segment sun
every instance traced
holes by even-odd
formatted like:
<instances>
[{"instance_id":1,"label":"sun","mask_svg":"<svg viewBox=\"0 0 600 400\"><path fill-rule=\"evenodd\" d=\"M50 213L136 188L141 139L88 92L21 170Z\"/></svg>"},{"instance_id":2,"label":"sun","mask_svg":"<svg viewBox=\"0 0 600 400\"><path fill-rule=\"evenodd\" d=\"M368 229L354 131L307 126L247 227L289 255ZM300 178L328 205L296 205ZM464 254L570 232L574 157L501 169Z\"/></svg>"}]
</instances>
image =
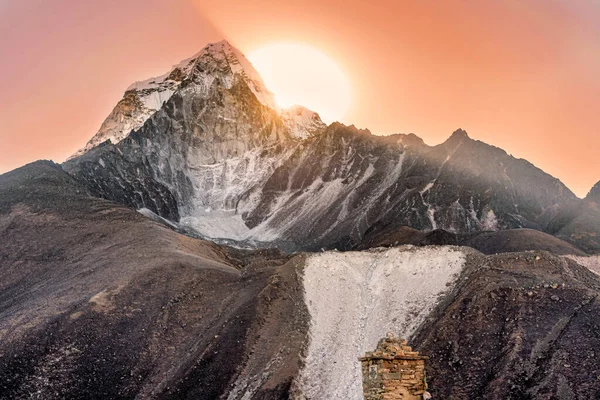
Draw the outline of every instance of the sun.
<instances>
[{"instance_id":1,"label":"sun","mask_svg":"<svg viewBox=\"0 0 600 400\"><path fill-rule=\"evenodd\" d=\"M276 43L263 46L249 53L248 59L261 75L267 87L274 93L276 102L280 107L285 108L295 105L301 105L319 113L323 121L329 123L341 120L347 113L351 104L351 86L349 80L344 72L333 59L313 46L299 43Z\"/></svg>"}]
</instances>

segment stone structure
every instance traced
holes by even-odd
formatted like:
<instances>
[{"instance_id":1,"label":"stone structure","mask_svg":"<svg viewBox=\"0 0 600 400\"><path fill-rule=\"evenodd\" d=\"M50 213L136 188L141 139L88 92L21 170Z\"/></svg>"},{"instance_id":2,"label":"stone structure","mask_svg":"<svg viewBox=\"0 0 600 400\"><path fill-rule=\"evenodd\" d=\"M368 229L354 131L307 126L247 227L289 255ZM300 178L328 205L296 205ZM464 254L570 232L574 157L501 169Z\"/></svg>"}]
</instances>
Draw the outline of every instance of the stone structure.
<instances>
[{"instance_id":1,"label":"stone structure","mask_svg":"<svg viewBox=\"0 0 600 400\"><path fill-rule=\"evenodd\" d=\"M364 400L419 400L432 398L427 391L424 366L428 357L420 355L410 347L404 339L395 338L391 333L385 338L380 341L375 352L369 352L359 359L362 365Z\"/></svg>"}]
</instances>

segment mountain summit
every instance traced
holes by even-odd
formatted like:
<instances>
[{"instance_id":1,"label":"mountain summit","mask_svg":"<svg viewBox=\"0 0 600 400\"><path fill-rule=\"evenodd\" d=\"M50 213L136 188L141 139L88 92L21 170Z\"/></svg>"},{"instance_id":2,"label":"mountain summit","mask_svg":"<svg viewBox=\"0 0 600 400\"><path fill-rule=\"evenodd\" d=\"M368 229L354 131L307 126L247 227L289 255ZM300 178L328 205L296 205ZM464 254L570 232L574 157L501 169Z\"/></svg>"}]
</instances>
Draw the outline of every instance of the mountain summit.
<instances>
[{"instance_id":1,"label":"mountain summit","mask_svg":"<svg viewBox=\"0 0 600 400\"><path fill-rule=\"evenodd\" d=\"M282 113L285 123L292 135L302 137L309 136L324 126L317 114L307 109L296 107L289 110L281 110L275 102L273 94L268 90L259 74L241 52L226 41L221 41L207 46L194 56L179 63L164 75L137 82L128 87L123 97L103 123L99 130L84 147L75 153L71 158L79 156L107 141L116 144L128 136L130 132L137 130L169 100L179 88L193 83L196 91L204 98L209 98L212 85L217 84L230 89L238 82L243 82L261 104Z\"/></svg>"}]
</instances>

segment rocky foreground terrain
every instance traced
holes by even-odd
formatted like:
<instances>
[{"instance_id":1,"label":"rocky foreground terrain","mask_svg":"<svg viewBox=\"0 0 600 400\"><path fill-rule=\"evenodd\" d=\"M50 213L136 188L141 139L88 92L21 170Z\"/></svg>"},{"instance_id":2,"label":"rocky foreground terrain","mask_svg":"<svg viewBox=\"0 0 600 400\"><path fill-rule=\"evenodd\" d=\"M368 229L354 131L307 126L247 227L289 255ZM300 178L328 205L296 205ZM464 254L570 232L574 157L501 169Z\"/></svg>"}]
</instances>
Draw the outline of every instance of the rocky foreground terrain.
<instances>
[{"instance_id":1,"label":"rocky foreground terrain","mask_svg":"<svg viewBox=\"0 0 600 400\"><path fill-rule=\"evenodd\" d=\"M361 399L359 354L374 347L384 332L392 331L411 338L414 346L431 357L427 365L431 393L438 398L593 398L600 395L600 367L596 354L600 345L598 314L599 276L569 258L539 251L487 255L466 247L400 247L359 252L332 252L290 255L274 250L237 250L185 236L126 207L90 196L86 189L55 164L40 161L0 177L0 269L2 276L0 295L0 398L96 398Z\"/></svg>"},{"instance_id":2,"label":"rocky foreground terrain","mask_svg":"<svg viewBox=\"0 0 600 400\"><path fill-rule=\"evenodd\" d=\"M325 127L316 113L305 109L279 110L258 75L240 52L225 42L210 45L163 76L132 85L89 144L63 165L41 160L0 176L0 399L362 399L360 357L389 332L408 338L414 348L430 357L426 365L430 393L437 399L600 399L600 326L598 298L600 291L600 190L597 185L585 199L578 199L562 183L527 162L456 131L443 145L428 146L414 134L382 137L337 123Z\"/></svg>"}]
</instances>

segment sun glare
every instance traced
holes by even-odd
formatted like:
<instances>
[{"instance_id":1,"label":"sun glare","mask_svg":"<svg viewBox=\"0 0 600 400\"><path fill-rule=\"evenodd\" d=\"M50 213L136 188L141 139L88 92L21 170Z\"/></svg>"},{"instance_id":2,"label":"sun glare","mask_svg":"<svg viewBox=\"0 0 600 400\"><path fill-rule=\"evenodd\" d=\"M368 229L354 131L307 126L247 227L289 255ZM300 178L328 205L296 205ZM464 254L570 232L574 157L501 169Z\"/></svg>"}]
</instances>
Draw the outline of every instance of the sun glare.
<instances>
[{"instance_id":1,"label":"sun glare","mask_svg":"<svg viewBox=\"0 0 600 400\"><path fill-rule=\"evenodd\" d=\"M275 94L275 99L280 107L285 108L295 105L301 105L318 113L325 122L329 123L340 120L347 114L351 100L351 87L348 79L340 67L328 56L310 45L300 44L277 43L267 45L250 53L248 58L261 75L266 85Z\"/></svg>"}]
</instances>

